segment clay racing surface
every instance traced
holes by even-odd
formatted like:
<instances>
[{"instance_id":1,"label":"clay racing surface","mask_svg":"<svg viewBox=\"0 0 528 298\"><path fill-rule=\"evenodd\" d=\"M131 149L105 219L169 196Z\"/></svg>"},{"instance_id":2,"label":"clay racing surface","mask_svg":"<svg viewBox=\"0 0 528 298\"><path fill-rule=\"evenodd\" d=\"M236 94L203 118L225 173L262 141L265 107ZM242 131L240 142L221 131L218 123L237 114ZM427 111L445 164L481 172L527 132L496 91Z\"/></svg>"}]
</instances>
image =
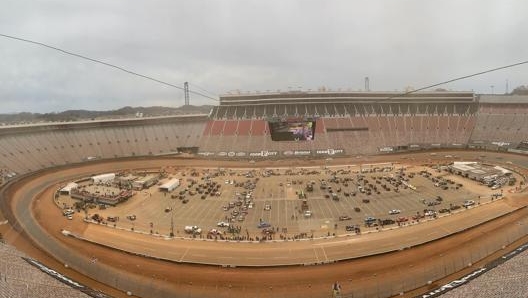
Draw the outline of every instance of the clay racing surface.
<instances>
[{"instance_id":1,"label":"clay racing surface","mask_svg":"<svg viewBox=\"0 0 528 298\"><path fill-rule=\"evenodd\" d=\"M55 169L40 173L11 186L6 193L7 199L3 207L10 224L0 226L5 238L24 252L74 279L118 297L125 296L126 290L141 297L331 297L331 284L338 280L341 284L344 294L356 297L391 296L401 293L410 296L442 283L441 279L448 274L451 278L475 268L489 256L526 235L526 201L523 194L506 193L505 198L445 217L402 228L346 236L309 239L297 241L231 242L179 239L168 239L86 223L79 220L67 220L53 202L53 195L59 184L75 177L120 170L171 166L202 167L284 167L284 161L249 164L245 162L227 162L167 158L161 159L141 159L90 164L66 169ZM418 165L444 158L444 152L434 156L427 154L394 155L357 159L322 161L293 161L288 166L364 163L395 161ZM500 164L510 161L509 168L528 163L523 156L485 153L483 159ZM466 160L474 160L477 153L463 151L454 153ZM66 237L61 232L64 228L90 241ZM170 260L164 261L135 255L135 253ZM215 265L194 265L195 262ZM5 209L7 202L11 208ZM424 286L421 290L411 291Z\"/></svg>"}]
</instances>

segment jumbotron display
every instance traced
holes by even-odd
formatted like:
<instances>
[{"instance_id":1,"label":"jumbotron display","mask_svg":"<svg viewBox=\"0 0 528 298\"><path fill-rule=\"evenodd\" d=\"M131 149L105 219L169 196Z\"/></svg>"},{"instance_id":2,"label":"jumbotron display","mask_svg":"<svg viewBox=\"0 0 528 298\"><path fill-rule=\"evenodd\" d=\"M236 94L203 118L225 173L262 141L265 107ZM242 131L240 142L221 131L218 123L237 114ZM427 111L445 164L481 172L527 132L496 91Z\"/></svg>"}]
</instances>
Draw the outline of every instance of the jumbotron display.
<instances>
[{"instance_id":1,"label":"jumbotron display","mask_svg":"<svg viewBox=\"0 0 528 298\"><path fill-rule=\"evenodd\" d=\"M291 119L293 120L271 121L268 122L270 130L271 137L273 141L297 141L314 140L315 136L315 130L316 122L312 120L307 120Z\"/></svg>"}]
</instances>

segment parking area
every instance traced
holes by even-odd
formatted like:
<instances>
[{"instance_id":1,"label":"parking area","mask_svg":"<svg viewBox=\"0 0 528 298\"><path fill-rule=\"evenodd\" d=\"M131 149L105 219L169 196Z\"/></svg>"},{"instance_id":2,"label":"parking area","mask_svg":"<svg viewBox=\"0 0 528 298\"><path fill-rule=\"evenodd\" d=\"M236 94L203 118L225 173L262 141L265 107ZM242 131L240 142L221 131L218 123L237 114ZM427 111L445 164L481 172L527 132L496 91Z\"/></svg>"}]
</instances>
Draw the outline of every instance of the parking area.
<instances>
[{"instance_id":1,"label":"parking area","mask_svg":"<svg viewBox=\"0 0 528 298\"><path fill-rule=\"evenodd\" d=\"M184 231L186 226L198 226L202 233L193 237L229 238L233 239L292 238L319 237L335 234L354 233L353 227L358 227L362 230L390 226L404 225L421 220L465 209L464 203L470 208L489 200L494 193L499 194L501 190L491 190L487 187L434 166L413 166L386 163L378 165L350 165L329 167L256 169L182 168L169 171L159 183L176 178L180 179L180 185L171 192L159 191L158 185L136 192L132 198L114 207L103 207L93 206L87 209L86 215L90 218L97 214L101 222L113 226L164 235L193 236ZM74 200L62 194L57 200L59 206L73 206ZM74 215L73 220L81 220L85 215L82 210ZM375 219L365 223L367 217ZM467 201L475 203L468 206Z\"/></svg>"}]
</instances>

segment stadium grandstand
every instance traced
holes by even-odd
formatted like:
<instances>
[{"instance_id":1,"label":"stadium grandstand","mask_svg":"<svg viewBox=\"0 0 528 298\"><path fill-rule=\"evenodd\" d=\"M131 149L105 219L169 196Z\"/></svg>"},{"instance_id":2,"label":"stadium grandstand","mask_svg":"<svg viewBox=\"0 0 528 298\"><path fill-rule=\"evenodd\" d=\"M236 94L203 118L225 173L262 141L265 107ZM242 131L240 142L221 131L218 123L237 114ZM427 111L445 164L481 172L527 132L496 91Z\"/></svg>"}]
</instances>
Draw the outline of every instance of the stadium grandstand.
<instances>
[{"instance_id":1,"label":"stadium grandstand","mask_svg":"<svg viewBox=\"0 0 528 298\"><path fill-rule=\"evenodd\" d=\"M443 148L466 148L510 151L520 153L528 151L528 96L518 96L476 95L472 92L433 91L412 93L404 95L394 92L294 92L256 94L224 95L209 114L89 121L4 126L0 128L0 167L3 181L15 175L32 172L46 168L100 159L178 154L184 152L211 158L245 158L326 157L336 155L363 155Z\"/></svg>"},{"instance_id":2,"label":"stadium grandstand","mask_svg":"<svg viewBox=\"0 0 528 298\"><path fill-rule=\"evenodd\" d=\"M66 298L81 297L92 297L81 291L59 281L50 274L45 273L31 265L25 259L29 260L25 255L9 245L3 244L0 240L0 298L45 297L62 297Z\"/></svg>"},{"instance_id":3,"label":"stadium grandstand","mask_svg":"<svg viewBox=\"0 0 528 298\"><path fill-rule=\"evenodd\" d=\"M467 282L463 281L461 287L459 282L454 289L445 292L441 297L446 298L457 298L472 297L477 298L500 297L525 297L528 292L528 284L525 282L528 277L528 252L525 250L527 245L521 246L522 252L515 251L496 261L501 263L484 274L483 274L474 279ZM513 254L515 257L508 258L507 256ZM508 260L503 263L501 262L506 258ZM455 284L458 282L452 282Z\"/></svg>"},{"instance_id":4,"label":"stadium grandstand","mask_svg":"<svg viewBox=\"0 0 528 298\"><path fill-rule=\"evenodd\" d=\"M478 148L482 149L506 151L522 153L528 149L528 96L524 95L481 95L479 98L479 110L476 124L471 136L469 144L470 148Z\"/></svg>"},{"instance_id":5,"label":"stadium grandstand","mask_svg":"<svg viewBox=\"0 0 528 298\"><path fill-rule=\"evenodd\" d=\"M228 144L237 144L237 152L227 152L227 156L259 156L260 152L269 156L293 155L298 156L310 156L370 154L436 147L450 148L465 146L476 121L478 105L473 92L423 92L404 95L394 92L286 92L282 93L231 95L221 96L219 105L213 108L210 119L207 123L200 149L203 155L226 155L225 148L229 148ZM282 138L283 142L273 142L275 123L282 123L287 127L289 123L293 126L306 122L311 123L313 130L312 138Z\"/></svg>"},{"instance_id":6,"label":"stadium grandstand","mask_svg":"<svg viewBox=\"0 0 528 298\"><path fill-rule=\"evenodd\" d=\"M208 115L193 115L191 116L175 116L95 121L90 121L12 126L5 126L0 129L0 151L1 161L0 168L5 177L9 175L27 173L50 167L78 163L98 159L107 159L138 156L148 156L174 154L180 152L197 153L196 145L200 140Z\"/></svg>"}]
</instances>

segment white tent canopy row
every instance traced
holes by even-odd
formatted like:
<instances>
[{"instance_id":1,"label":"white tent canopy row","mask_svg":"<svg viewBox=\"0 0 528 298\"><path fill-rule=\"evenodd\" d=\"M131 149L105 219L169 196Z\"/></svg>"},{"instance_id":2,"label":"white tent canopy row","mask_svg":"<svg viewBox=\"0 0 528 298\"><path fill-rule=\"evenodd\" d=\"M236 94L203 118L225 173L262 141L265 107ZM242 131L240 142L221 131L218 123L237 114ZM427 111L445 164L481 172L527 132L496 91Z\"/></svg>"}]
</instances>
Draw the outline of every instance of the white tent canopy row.
<instances>
[{"instance_id":1,"label":"white tent canopy row","mask_svg":"<svg viewBox=\"0 0 528 298\"><path fill-rule=\"evenodd\" d=\"M172 179L160 186L159 185L159 190L161 191L168 192L172 192L175 188L179 186L180 182L180 180L176 178L174 178Z\"/></svg>"},{"instance_id":2,"label":"white tent canopy row","mask_svg":"<svg viewBox=\"0 0 528 298\"><path fill-rule=\"evenodd\" d=\"M116 175L114 174L116 173L104 173L106 174L95 175L97 176L92 176L91 179L93 183L103 183L114 180Z\"/></svg>"},{"instance_id":3,"label":"white tent canopy row","mask_svg":"<svg viewBox=\"0 0 528 298\"><path fill-rule=\"evenodd\" d=\"M70 194L70 193L72 189L76 189L78 186L78 184L74 182L70 182L64 187L60 189L60 193L63 194Z\"/></svg>"}]
</instances>

